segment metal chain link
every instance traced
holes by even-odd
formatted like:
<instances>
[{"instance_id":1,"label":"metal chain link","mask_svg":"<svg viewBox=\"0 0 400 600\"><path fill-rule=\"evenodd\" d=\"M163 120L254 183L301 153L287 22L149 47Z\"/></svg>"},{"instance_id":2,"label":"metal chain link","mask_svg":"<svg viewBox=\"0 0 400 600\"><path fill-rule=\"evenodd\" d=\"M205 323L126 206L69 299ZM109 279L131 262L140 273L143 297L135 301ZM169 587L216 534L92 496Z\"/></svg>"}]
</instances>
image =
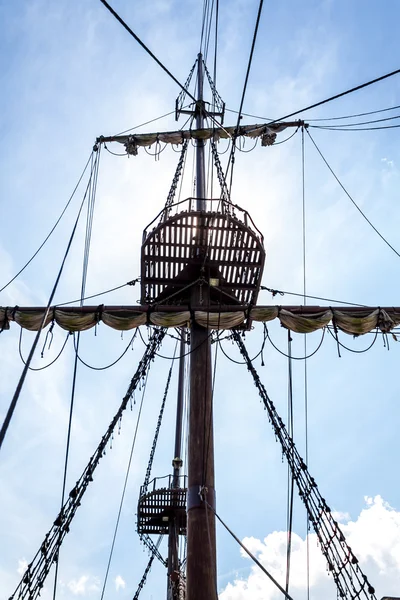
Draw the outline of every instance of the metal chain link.
<instances>
[{"instance_id":1,"label":"metal chain link","mask_svg":"<svg viewBox=\"0 0 400 600\"><path fill-rule=\"evenodd\" d=\"M189 86L192 78L195 67L196 67L197 61L196 61L193 66L190 72L184 85L184 90L181 91L178 96L176 100L176 113L177 113L182 109L183 105L187 92Z\"/></svg>"},{"instance_id":2,"label":"metal chain link","mask_svg":"<svg viewBox=\"0 0 400 600\"><path fill-rule=\"evenodd\" d=\"M167 397L169 389L174 361L172 361L167 380L163 398L157 424L150 455L143 486L141 487L145 494L145 492L150 481L151 471L160 430Z\"/></svg>"},{"instance_id":3,"label":"metal chain link","mask_svg":"<svg viewBox=\"0 0 400 600\"><path fill-rule=\"evenodd\" d=\"M215 141L211 137L210 139L211 149L217 173L218 180L220 184L221 190L222 209L224 213L235 215L233 207L230 199L230 195L223 171L220 161Z\"/></svg>"},{"instance_id":4,"label":"metal chain link","mask_svg":"<svg viewBox=\"0 0 400 600\"><path fill-rule=\"evenodd\" d=\"M188 145L188 140L185 140L183 144L179 160L172 182L170 190L167 197L164 210L162 214L161 220L167 219L170 213L170 208L173 204L177 188L180 178L184 164L187 149Z\"/></svg>"},{"instance_id":5,"label":"metal chain link","mask_svg":"<svg viewBox=\"0 0 400 600\"><path fill-rule=\"evenodd\" d=\"M223 112L224 110L225 104L216 89L214 81L213 81L204 61L203 59L203 64L205 72L212 92L213 98L213 102L218 111Z\"/></svg>"},{"instance_id":6,"label":"metal chain link","mask_svg":"<svg viewBox=\"0 0 400 600\"><path fill-rule=\"evenodd\" d=\"M146 567L140 582L139 583L137 590L133 598L133 600L138 600L140 594L146 582L147 578L148 575L151 569L155 556L156 556L154 552L153 552L150 557L149 561ZM160 544L163 537L161 534L158 539L157 544L154 546L158 549Z\"/></svg>"}]
</instances>

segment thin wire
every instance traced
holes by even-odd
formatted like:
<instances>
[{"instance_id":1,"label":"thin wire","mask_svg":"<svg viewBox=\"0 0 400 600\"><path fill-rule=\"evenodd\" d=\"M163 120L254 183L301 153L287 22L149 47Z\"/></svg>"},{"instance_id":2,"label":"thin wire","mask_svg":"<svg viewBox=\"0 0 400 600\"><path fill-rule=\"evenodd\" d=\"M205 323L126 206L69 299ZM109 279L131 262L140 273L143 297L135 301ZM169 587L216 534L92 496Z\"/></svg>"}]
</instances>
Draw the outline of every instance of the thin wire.
<instances>
[{"instance_id":1,"label":"thin wire","mask_svg":"<svg viewBox=\"0 0 400 600\"><path fill-rule=\"evenodd\" d=\"M165 356L155 352L155 356L157 356L163 359L170 360L175 361L173 360L178 360L183 356L185 357L190 355L195 351L202 345L207 342L208 339L212 336L212 332L211 332L206 339L201 342L196 348L190 350L186 353L182 355L176 356ZM139 327L138 328L140 338L146 347L148 345L145 341L142 335Z\"/></svg>"},{"instance_id":2,"label":"thin wire","mask_svg":"<svg viewBox=\"0 0 400 600\"><path fill-rule=\"evenodd\" d=\"M299 129L298 127L291 135L283 140L282 140L278 142L274 142L273 145L274 146L276 146L284 143L290 140L291 139L298 133Z\"/></svg>"},{"instance_id":3,"label":"thin wire","mask_svg":"<svg viewBox=\"0 0 400 600\"><path fill-rule=\"evenodd\" d=\"M186 94L196 103L196 99L186 89L154 54L142 41L133 31L123 20L110 5L106 0L99 0L110 12L117 20L136 41L153 59Z\"/></svg>"},{"instance_id":4,"label":"thin wire","mask_svg":"<svg viewBox=\"0 0 400 600\"><path fill-rule=\"evenodd\" d=\"M75 187L72 193L60 215L54 225L45 239L36 251L32 256L18 272L4 286L0 289L0 293L14 281L26 268L33 260L44 246L54 231L61 220L68 207L72 200L75 194L91 160L93 155L93 151L92 151L81 174Z\"/></svg>"},{"instance_id":5,"label":"thin wire","mask_svg":"<svg viewBox=\"0 0 400 600\"><path fill-rule=\"evenodd\" d=\"M117 153L112 151L107 147L106 143L104 143L104 147L107 152L115 156L119 157L123 157L128 156L128 154L127 152L121 153Z\"/></svg>"},{"instance_id":6,"label":"thin wire","mask_svg":"<svg viewBox=\"0 0 400 600\"><path fill-rule=\"evenodd\" d=\"M34 371L40 371L45 369L51 366L59 359L65 348L69 338L70 334L70 332L68 332L65 340L58 354L51 362L46 365L42 367L38 368L29 367L29 370ZM19 355L24 365L26 364L26 362L23 357L22 352L22 335L23 329L22 326L20 330L19 341Z\"/></svg>"},{"instance_id":7,"label":"thin wire","mask_svg":"<svg viewBox=\"0 0 400 600\"><path fill-rule=\"evenodd\" d=\"M302 181L302 209L303 249L303 302L305 307L307 301L306 272L306 207L305 184L305 155L304 132L304 127L302 127L301 145ZM308 386L307 357L304 361L304 405L305 427L305 457L306 463L308 466ZM310 557L309 536L308 534L310 529L308 512L306 510L306 572L307 594L307 600L310 600ZM307 334L304 334L304 356L307 356L308 349L307 346Z\"/></svg>"},{"instance_id":8,"label":"thin wire","mask_svg":"<svg viewBox=\"0 0 400 600\"><path fill-rule=\"evenodd\" d=\"M205 44L204 58L205 62L207 61L209 48L211 33L212 19L214 11L214 6L215 0L212 0L211 7L209 11L209 12L208 28L206 46Z\"/></svg>"},{"instance_id":9,"label":"thin wire","mask_svg":"<svg viewBox=\"0 0 400 600\"><path fill-rule=\"evenodd\" d=\"M309 119L310 122L327 121L339 120L344 119L361 117L362 116L366 116L379 113L393 110L398 109L400 108L400 105L397 105L397 106L385 108L383 109L366 112L350 115L341 116L337 117L325 118L313 119Z\"/></svg>"},{"instance_id":10,"label":"thin wire","mask_svg":"<svg viewBox=\"0 0 400 600\"><path fill-rule=\"evenodd\" d=\"M127 286L133 285L138 282L138 278L136 279L121 285L104 291L99 293L81 298L75 299L74 301L70 301L62 303L59 303L55 305L54 304L55 308L66 305L73 304L77 302L81 302L90 299L107 294L114 291L121 289Z\"/></svg>"},{"instance_id":11,"label":"thin wire","mask_svg":"<svg viewBox=\"0 0 400 600\"><path fill-rule=\"evenodd\" d=\"M162 119L168 116L175 114L175 110L174 110L158 117L145 122L141 124L125 130L114 135L116 136L114 137L119 136L142 127ZM187 106L186 105L183 109L187 108Z\"/></svg>"},{"instance_id":12,"label":"thin wire","mask_svg":"<svg viewBox=\"0 0 400 600\"><path fill-rule=\"evenodd\" d=\"M236 364L247 364L243 361L238 361L232 358L224 351L223 347L219 338L218 339L218 343L220 346L222 352L225 356L227 359ZM260 350L251 360L252 363L255 360L262 354L264 347L266 339L266 337L264 334L264 339Z\"/></svg>"},{"instance_id":13,"label":"thin wire","mask_svg":"<svg viewBox=\"0 0 400 600\"><path fill-rule=\"evenodd\" d=\"M212 510L216 517L223 526L228 532L255 563L267 576L274 584L285 596L289 600L293 600L292 598L276 580L258 560L250 551L240 540L220 517L212 506L207 502L205 502L210 509Z\"/></svg>"},{"instance_id":14,"label":"thin wire","mask_svg":"<svg viewBox=\"0 0 400 600\"><path fill-rule=\"evenodd\" d=\"M343 126L348 127L356 127L361 125L365 125L383 122L394 120L400 118L400 115L395 115L395 116L378 119L361 122L355 123L351 123L343 124L339 123L338 125L328 125L324 127L328 127L332 129L343 127ZM310 127L319 128L319 127L323 127L325 126L320 126L310 125Z\"/></svg>"},{"instance_id":15,"label":"thin wire","mask_svg":"<svg viewBox=\"0 0 400 600\"><path fill-rule=\"evenodd\" d=\"M129 349L132 345L137 334L138 329L136 329L128 344L125 349L119 357L111 363L105 366L101 367L95 367L86 363L78 354L78 360L85 366L90 369L98 371L106 370L112 367L120 361L125 355ZM78 349L75 343L75 335L74 338L74 347L76 352L78 353Z\"/></svg>"},{"instance_id":16,"label":"thin wire","mask_svg":"<svg viewBox=\"0 0 400 600\"><path fill-rule=\"evenodd\" d=\"M260 291L266 291L271 292L274 298L277 295L286 295L284 294L305 298L319 300L340 304L344 304L352 306L369 308L367 305L350 302L336 300L317 296L307 295L292 292L284 291L266 287L267 286L260 286Z\"/></svg>"},{"instance_id":17,"label":"thin wire","mask_svg":"<svg viewBox=\"0 0 400 600\"><path fill-rule=\"evenodd\" d=\"M208 0L204 0L203 5L203 9L202 24L200 40L199 53L203 52L202 51L203 40L204 36L204 32L206 19L206 15L208 4Z\"/></svg>"},{"instance_id":18,"label":"thin wire","mask_svg":"<svg viewBox=\"0 0 400 600\"><path fill-rule=\"evenodd\" d=\"M349 115L340 116L336 117L331 117L311 119L307 119L308 122L314 122L331 121L345 119L353 118L357 118L362 116L366 116L383 112L399 109L400 105L395 106L378 110ZM257 116L252 114L242 113L242 115L248 117L258 119L265 121L273 121L270 117L261 116ZM237 114L238 111L231 109L226 108L225 111L230 112Z\"/></svg>"},{"instance_id":19,"label":"thin wire","mask_svg":"<svg viewBox=\"0 0 400 600\"><path fill-rule=\"evenodd\" d=\"M334 338L338 345L350 352L358 354L360 354L364 353L368 351L372 348L376 341L378 336L378 328L375 332L375 334L373 340L369 346L364 349L360 350L353 349L345 345L339 340L337 335L333 333L332 332L330 327L327 328L332 337Z\"/></svg>"},{"instance_id":20,"label":"thin wire","mask_svg":"<svg viewBox=\"0 0 400 600\"><path fill-rule=\"evenodd\" d=\"M0 450L3 442L14 412L28 371L42 331L46 322L49 313L50 307L58 286L65 264L67 258L75 235L79 220L89 189L89 184L88 184L81 204L78 213L69 241L55 282L52 290L38 330L18 383L9 407L0 432Z\"/></svg>"},{"instance_id":21,"label":"thin wire","mask_svg":"<svg viewBox=\"0 0 400 600\"><path fill-rule=\"evenodd\" d=\"M99 0L110 12L117 20L136 41L170 77L181 89L184 93L188 96L197 104L197 100L179 81L142 41L133 31L123 20L110 5L106 0ZM214 117L205 111L204 111L213 122L214 122L224 129L214 118Z\"/></svg>"},{"instance_id":22,"label":"thin wire","mask_svg":"<svg viewBox=\"0 0 400 600\"><path fill-rule=\"evenodd\" d=\"M291 473L290 467L288 463L287 472L288 482L287 505L287 542L286 565L286 584L285 588L287 594L289 591L290 570L291 562L292 538L293 513L294 493L294 479ZM291 356L292 340L289 329L288 332L288 429L289 435L293 438L294 431L293 408L293 398L292 363Z\"/></svg>"},{"instance_id":23,"label":"thin wire","mask_svg":"<svg viewBox=\"0 0 400 600\"><path fill-rule=\"evenodd\" d=\"M371 227L378 235L391 250L400 258L400 254L386 239L372 223L367 217L351 196L339 179L329 164L314 140L308 130L306 130L308 135L317 151L322 159L337 182L355 207Z\"/></svg>"},{"instance_id":24,"label":"thin wire","mask_svg":"<svg viewBox=\"0 0 400 600\"><path fill-rule=\"evenodd\" d=\"M71 436L72 420L74 404L78 363L77 358L77 351L75 354L72 384L69 415L68 424L66 446L62 489L60 514L62 514L64 504L66 484L67 475L68 469L69 453ZM59 552L58 550L55 561L55 572L53 588L53 600L57 599L56 598L58 580L59 560ZM80 332L78 332L78 345L79 341ZM60 531L60 537L62 534Z\"/></svg>"},{"instance_id":25,"label":"thin wire","mask_svg":"<svg viewBox=\"0 0 400 600\"><path fill-rule=\"evenodd\" d=\"M145 394L147 386L148 377L149 371L147 371L144 385L142 395L136 426L133 439L128 463L126 473L124 484L119 507L117 518L112 541L108 562L102 590L101 595L101 600L103 600L113 553L117 534L126 490L134 450L136 442L137 434L140 421Z\"/></svg>"},{"instance_id":26,"label":"thin wire","mask_svg":"<svg viewBox=\"0 0 400 600\"><path fill-rule=\"evenodd\" d=\"M388 129L399 128L400 126L400 125L393 125L389 126L367 127L344 127L334 126L336 127L330 126L309 126L318 129L328 130L333 131L364 131L383 130Z\"/></svg>"},{"instance_id":27,"label":"thin wire","mask_svg":"<svg viewBox=\"0 0 400 600\"><path fill-rule=\"evenodd\" d=\"M248 81L255 47L260 19L263 6L263 0L260 0L252 42L248 63L244 84L242 94L235 131L233 135L233 139L231 151L230 156L228 162L228 166L225 175L226 180L228 173L230 167L231 169L231 176L230 180L229 193L231 193L232 186L233 172L234 161L235 147L236 149L235 139L239 129L241 117Z\"/></svg>"},{"instance_id":28,"label":"thin wire","mask_svg":"<svg viewBox=\"0 0 400 600\"><path fill-rule=\"evenodd\" d=\"M328 103L334 100L365 88L376 83L384 80L400 73L400 69L396 70L379 77L357 86L318 102L301 109L288 114L284 116L274 120L270 122L270 124L285 120L298 114Z\"/></svg>"},{"instance_id":29,"label":"thin wire","mask_svg":"<svg viewBox=\"0 0 400 600\"><path fill-rule=\"evenodd\" d=\"M89 195L87 207L86 228L85 235L81 284L81 299L85 294L90 251L97 186L101 147L95 156L92 153L92 161L91 172L94 176L89 179ZM66 483L68 471L69 455L71 436L73 411L74 407L76 385L78 364L78 354L80 339L80 332L78 332L76 346L74 337L74 344L75 352L69 416L64 467L63 481L60 508L60 512L62 512L65 498ZM60 555L58 550L56 560L53 593L53 600L56 600L57 587L58 583L59 559ZM79 304L83 307L83 301Z\"/></svg>"},{"instance_id":30,"label":"thin wire","mask_svg":"<svg viewBox=\"0 0 400 600\"><path fill-rule=\"evenodd\" d=\"M322 345L325 335L326 326L322 330L322 335L319 344L315 350L311 353L302 357L297 357L291 356L292 360L305 360L312 357L313 356L318 352ZM274 348L276 350L282 355L288 358L288 355L277 347L272 340L270 336L267 328L265 324L264 325L266 329L266 336L269 341Z\"/></svg>"}]
</instances>

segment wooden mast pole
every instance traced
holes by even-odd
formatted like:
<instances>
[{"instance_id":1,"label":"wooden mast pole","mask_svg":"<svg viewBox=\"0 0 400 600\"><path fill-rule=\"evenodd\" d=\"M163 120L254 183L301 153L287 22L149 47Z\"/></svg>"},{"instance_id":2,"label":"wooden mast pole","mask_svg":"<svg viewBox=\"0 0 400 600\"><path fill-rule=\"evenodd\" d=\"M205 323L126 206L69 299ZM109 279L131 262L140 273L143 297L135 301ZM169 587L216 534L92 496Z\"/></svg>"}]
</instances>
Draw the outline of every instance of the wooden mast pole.
<instances>
[{"instance_id":1,"label":"wooden mast pole","mask_svg":"<svg viewBox=\"0 0 400 600\"><path fill-rule=\"evenodd\" d=\"M179 374L177 400L177 405L175 435L174 456L172 463L173 467L173 474L172 487L176 489L182 488L181 481L181 468L183 463L181 458L182 444L182 433L183 413L184 397L185 375L186 332L185 328L181 328L181 335L179 369ZM179 586L174 585L179 582L180 573L179 556L179 538L177 517L175 513L169 522L167 571L168 577L167 600L174 600L179 598ZM173 506L177 499L173 497Z\"/></svg>"},{"instance_id":2,"label":"wooden mast pole","mask_svg":"<svg viewBox=\"0 0 400 600\"><path fill-rule=\"evenodd\" d=\"M191 336L190 377L189 437L188 460L187 564L187 600L217 600L215 518L213 513L202 500L206 499L211 506L215 507L214 458L212 403L212 382L211 345L208 330L192 321ZM204 140L197 140L196 149L196 185L197 211L204 211L206 207ZM204 75L202 54L198 54L198 98L196 110L196 125L198 129L204 128L204 116L203 85ZM194 289L191 300L193 305L203 304L208 305L206 286L197 285ZM199 243L201 244L202 235L200 230Z\"/></svg>"}]
</instances>

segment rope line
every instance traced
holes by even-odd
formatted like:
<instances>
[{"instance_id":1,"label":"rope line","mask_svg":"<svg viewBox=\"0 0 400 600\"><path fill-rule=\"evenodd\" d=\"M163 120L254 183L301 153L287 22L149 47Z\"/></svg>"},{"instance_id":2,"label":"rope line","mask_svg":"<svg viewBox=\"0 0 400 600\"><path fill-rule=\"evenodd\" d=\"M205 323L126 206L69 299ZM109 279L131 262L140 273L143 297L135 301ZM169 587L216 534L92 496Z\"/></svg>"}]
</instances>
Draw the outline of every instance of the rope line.
<instances>
[{"instance_id":1,"label":"rope line","mask_svg":"<svg viewBox=\"0 0 400 600\"><path fill-rule=\"evenodd\" d=\"M94 212L96 197L98 174L101 148L99 148L96 157L92 156L92 166L91 171L93 174L89 181L89 199L87 205L87 212L82 271L81 284L81 298L84 298L85 293L90 251ZM63 479L60 506L61 511L64 504L65 498L66 482L67 478L70 448L73 411L74 407L78 364L78 352L80 340L80 332L78 332L76 344L74 339L74 344L75 352L69 415L66 444ZM53 591L53 600L56 600L59 566L60 548L55 557L55 571ZM80 305L83 306L82 300Z\"/></svg>"},{"instance_id":2,"label":"rope line","mask_svg":"<svg viewBox=\"0 0 400 600\"><path fill-rule=\"evenodd\" d=\"M75 334L74 337L74 347L77 354L78 359L83 365L92 370L99 371L107 370L112 367L120 361L125 355L129 349L133 344L139 328L137 328L131 338L128 344L122 353L117 359L105 366L100 367L96 367L89 364L82 359L79 355L78 351L78 347L75 343Z\"/></svg>"},{"instance_id":3,"label":"rope line","mask_svg":"<svg viewBox=\"0 0 400 600\"><path fill-rule=\"evenodd\" d=\"M63 352L65 348L70 336L70 332L68 332L65 340L58 354L51 362L46 365L42 367L37 368L31 367L29 365L29 370L34 371L40 371L45 369L51 366L59 359ZM23 328L21 327L19 338L19 355L24 365L26 365L26 362L23 357L22 352L22 336Z\"/></svg>"},{"instance_id":4,"label":"rope line","mask_svg":"<svg viewBox=\"0 0 400 600\"><path fill-rule=\"evenodd\" d=\"M292 361L293 360L307 360L307 359L312 357L313 356L318 352L321 347L324 340L326 328L325 326L323 329L322 327L322 334L321 339L317 347L313 352L308 355L303 355L305 356L299 357L291 356ZM265 323L264 322L264 327L266 331L266 337L274 348L276 350L282 355L288 358L288 355L277 347L272 340L269 334L268 329Z\"/></svg>"},{"instance_id":5,"label":"rope line","mask_svg":"<svg viewBox=\"0 0 400 600\"><path fill-rule=\"evenodd\" d=\"M305 182L305 154L304 131L304 127L302 127L301 146L301 160L302 182L302 219L303 271L303 302L305 307L307 300L306 274L307 276L306 263L306 205ZM304 361L304 408L305 430L305 452L306 464L308 464L308 384L307 357ZM310 526L308 513L306 513L306 574L307 596L307 600L310 600L310 557L309 532ZM304 334L304 356L307 356L308 349L307 344L307 334ZM292 484L294 482L292 477Z\"/></svg>"},{"instance_id":6,"label":"rope line","mask_svg":"<svg viewBox=\"0 0 400 600\"><path fill-rule=\"evenodd\" d=\"M338 300L322 297L309 295L302 293L297 293L280 290L275 289L264 286L260 286L260 291L267 291L271 293L274 298L277 295L285 295L285 294L304 298L309 299L320 300L332 303L344 304L352 306L361 307L367 307L367 305L357 303L349 302Z\"/></svg>"},{"instance_id":7,"label":"rope line","mask_svg":"<svg viewBox=\"0 0 400 600\"><path fill-rule=\"evenodd\" d=\"M317 151L325 164L339 185L355 207L370 226L384 242L400 259L400 254L388 241L372 223L361 209L341 182L329 164L314 140L307 129L307 133Z\"/></svg>"},{"instance_id":8,"label":"rope line","mask_svg":"<svg viewBox=\"0 0 400 600\"><path fill-rule=\"evenodd\" d=\"M42 331L48 316L51 304L57 289L68 256L70 251L84 204L89 191L89 185L91 181L93 173L92 173L82 201L79 210L66 250L55 282L52 290L38 330L15 391L2 426L0 433L0 449L3 442L14 412L35 351Z\"/></svg>"},{"instance_id":9,"label":"rope line","mask_svg":"<svg viewBox=\"0 0 400 600\"><path fill-rule=\"evenodd\" d=\"M113 292L123 288L127 286L134 286L139 280L139 278L138 278L131 281L113 288L104 291L96 294L84 297L79 298L72 301L65 302L63 303L59 303L55 305L55 308L66 305L73 304L77 302L81 302Z\"/></svg>"},{"instance_id":10,"label":"rope line","mask_svg":"<svg viewBox=\"0 0 400 600\"><path fill-rule=\"evenodd\" d=\"M287 595L289 591L290 571L291 562L292 540L293 512L294 494L294 479L291 473L289 465L287 467L287 482L288 486L287 493L287 541L286 564L286 577L285 588ZM293 439L294 431L293 406L293 379L291 353L292 345L292 339L289 330L288 333L288 431Z\"/></svg>"},{"instance_id":11,"label":"rope line","mask_svg":"<svg viewBox=\"0 0 400 600\"><path fill-rule=\"evenodd\" d=\"M277 581L267 570L255 556L251 552L240 540L233 532L217 513L213 507L209 503L205 501L205 503L210 510L215 514L215 516L225 529L248 555L253 561L264 573L284 595L288 600L293 600L292 598L285 590Z\"/></svg>"},{"instance_id":12,"label":"rope line","mask_svg":"<svg viewBox=\"0 0 400 600\"><path fill-rule=\"evenodd\" d=\"M133 456L139 426L142 412L143 404L147 387L149 371L148 369L147 371L142 392L141 400L137 419L132 443L128 462L121 497L115 526L111 546L104 580L101 595L101 600L103 600L110 567L115 545L116 538L118 531L121 514L126 491L127 484L130 472L131 464Z\"/></svg>"},{"instance_id":13,"label":"rope line","mask_svg":"<svg viewBox=\"0 0 400 600\"><path fill-rule=\"evenodd\" d=\"M306 464L300 455L293 440L279 415L250 359L246 348L238 332L234 331L232 333L242 355L246 360L247 368L252 376L256 388L267 413L275 435L276 441L279 441L284 455L289 464L298 489L300 498L304 504L317 536L321 550L328 564L328 570L332 575L337 588L337 592L340 597L352 600L358 600L362 597L369 600L376 600L375 590L359 566L359 561L347 544L345 537L338 523L334 518L328 505L322 496L314 479L309 472Z\"/></svg>"},{"instance_id":14,"label":"rope line","mask_svg":"<svg viewBox=\"0 0 400 600\"><path fill-rule=\"evenodd\" d=\"M235 131L232 137L232 145L224 180L226 180L230 167L231 173L229 189L230 194L232 189L233 171L234 166L236 143L236 138L239 130L242 111L251 67L260 20L263 6L263 0L260 0L258 10L256 21L249 57L243 89L239 108L237 121Z\"/></svg>"},{"instance_id":15,"label":"rope line","mask_svg":"<svg viewBox=\"0 0 400 600\"><path fill-rule=\"evenodd\" d=\"M12 283L27 267L35 258L46 243L58 225L66 211L72 200L77 190L91 160L93 155L93 151L92 151L81 174L75 187L71 195L61 213L57 220L52 228L49 233L33 255L17 273L0 289L0 293Z\"/></svg>"},{"instance_id":16,"label":"rope line","mask_svg":"<svg viewBox=\"0 0 400 600\"><path fill-rule=\"evenodd\" d=\"M313 104L299 110L297 110L284 116L274 120L270 122L270 124L285 120L301 113L323 105L328 103L332 101L350 94L356 91L358 91L376 83L384 80L400 73L400 69L391 72L369 81L349 89L345 91Z\"/></svg>"},{"instance_id":17,"label":"rope line","mask_svg":"<svg viewBox=\"0 0 400 600\"><path fill-rule=\"evenodd\" d=\"M47 533L39 549L30 563L10 600L16 600L20 598L29 597L30 600L37 600L42 590L44 583L59 550L61 543L70 529L70 525L82 501L83 496L92 480L94 473L106 451L107 446L114 434L114 430L121 422L122 417L136 389L145 378L155 357L155 353L160 346L166 334L166 329L155 329L147 347L118 409L84 471L70 492L60 512Z\"/></svg>"}]
</instances>

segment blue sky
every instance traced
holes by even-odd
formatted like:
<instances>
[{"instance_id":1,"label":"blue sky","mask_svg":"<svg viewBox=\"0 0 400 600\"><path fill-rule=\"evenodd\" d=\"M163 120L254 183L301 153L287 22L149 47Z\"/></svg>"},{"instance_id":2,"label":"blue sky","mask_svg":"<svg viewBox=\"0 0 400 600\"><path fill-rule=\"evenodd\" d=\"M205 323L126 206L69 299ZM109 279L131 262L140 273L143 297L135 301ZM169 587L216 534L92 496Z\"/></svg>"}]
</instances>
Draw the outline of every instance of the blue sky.
<instances>
[{"instance_id":1,"label":"blue sky","mask_svg":"<svg viewBox=\"0 0 400 600\"><path fill-rule=\"evenodd\" d=\"M7 2L0 0L0 135L0 197L3 215L0 240L0 284L6 283L35 251L64 207L98 135L120 132L173 110L178 88L111 17L99 1L76 2L40 0ZM391 339L389 353L380 340L364 355L344 351L339 359L335 341L327 334L320 351L308 361L309 466L331 508L342 513L351 539L380 595L395 593L400 569L400 496L396 478L398 459L398 344ZM399 10L396 2L326 1L288 2L265 3L244 108L246 113L275 118L398 68L397 33ZM30 373L0 457L2 484L0 570L1 597L8 597L19 580L18 566L32 558L58 511L74 352L70 343L60 359L49 369ZM241 538L251 538L252 547L280 577L284 562L281 535L286 526L286 468L246 369L235 366L219 354L215 393L217 491L219 512ZM371 305L399 305L399 259L373 232L345 196L306 138L307 288L309 294ZM89 295L124 283L138 276L141 232L165 203L178 155L167 149L158 161L144 153L129 159L102 153L87 289ZM301 139L299 134L280 146L237 155L232 200L248 210L264 234L267 253L264 286L302 293L302 246ZM137 413L137 407L125 417L121 434L101 465L61 552L59 598L99 598ZM397 130L350 132L310 130L335 172L377 228L399 251L398 230L399 149ZM147 560L134 532L138 487L143 480L169 363L161 359L153 365L106 596L123 599L132 597ZM185 80L198 52L202 3L161 0L142 5L114 0L113 6L181 81ZM68 482L73 486L112 417L143 351L140 340L113 369L98 373L80 366ZM238 110L258 3L244 0L221 3L217 87L228 108ZM33 264L1 294L0 305L43 305L47 301L81 198L78 194L58 229ZM218 532L219 587L223 600L254 600L277 597L251 570L251 566L223 531ZM304 120L360 113L400 105L400 79L395 77L303 115ZM82 335L82 358L96 367L114 361L130 340L100 327ZM16 326L1 335L0 410L6 410L22 368L18 353L19 331ZM267 344L264 368L256 363L272 399L285 418L287 407L287 361ZM62 302L79 297L84 231L81 227L55 301ZM168 473L173 448L174 382L152 474ZM295 439L304 454L304 364L299 360L294 366ZM136 303L140 290L129 287L101 298L105 304ZM156 566L142 598L155 597L166 590L163 570ZM315 599L326 597L323 562L314 557ZM65 332L55 331L52 348L34 360L36 368L48 363L62 345ZM295 531L304 540L305 512L296 500ZM246 337L251 352L258 353L263 333L257 328ZM271 338L286 351L286 332L271 324ZM174 130L173 115L142 130ZM371 338L356 340L344 337L342 341L355 350L367 347ZM304 584L294 576L293 597L304 598ZM303 337L295 335L293 354L302 356ZM189 196L192 184L189 160L183 188ZM32 337L24 331L21 350L26 357ZM316 349L321 335L310 335L307 347ZM296 305L297 298L284 295L278 302ZM262 292L259 303L273 303L270 294ZM305 563L299 540L299 573ZM173 354L173 341L165 346L165 355ZM225 122L235 124L234 114L227 114ZM229 342L225 351L238 358ZM50 598L50 586L42 598Z\"/></svg>"}]
</instances>

